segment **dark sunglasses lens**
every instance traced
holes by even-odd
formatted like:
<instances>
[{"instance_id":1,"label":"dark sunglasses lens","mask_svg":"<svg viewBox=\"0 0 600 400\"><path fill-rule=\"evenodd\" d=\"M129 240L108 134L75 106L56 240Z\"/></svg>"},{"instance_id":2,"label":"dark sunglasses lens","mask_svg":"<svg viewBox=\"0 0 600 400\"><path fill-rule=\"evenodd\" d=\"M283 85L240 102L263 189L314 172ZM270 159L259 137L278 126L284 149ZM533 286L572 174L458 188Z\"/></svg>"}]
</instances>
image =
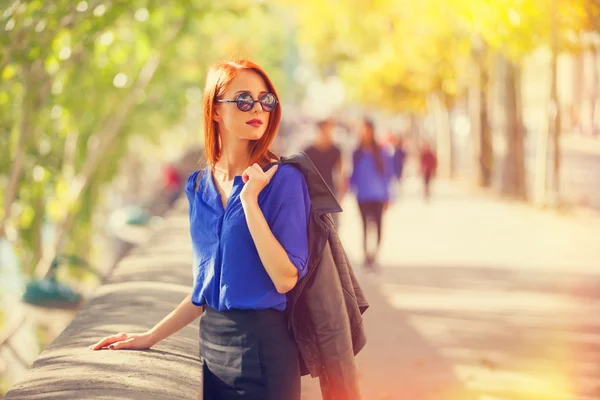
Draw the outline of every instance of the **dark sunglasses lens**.
<instances>
[{"instance_id":1,"label":"dark sunglasses lens","mask_svg":"<svg viewBox=\"0 0 600 400\"><path fill-rule=\"evenodd\" d=\"M274 110L277 104L277 100L275 96L271 93L266 94L260 98L260 102L262 107L264 111L270 112Z\"/></svg>"},{"instance_id":2,"label":"dark sunglasses lens","mask_svg":"<svg viewBox=\"0 0 600 400\"><path fill-rule=\"evenodd\" d=\"M238 96L236 100L237 106L240 110L245 112L249 111L253 108L254 104L254 100L250 94L248 93L243 93Z\"/></svg>"}]
</instances>

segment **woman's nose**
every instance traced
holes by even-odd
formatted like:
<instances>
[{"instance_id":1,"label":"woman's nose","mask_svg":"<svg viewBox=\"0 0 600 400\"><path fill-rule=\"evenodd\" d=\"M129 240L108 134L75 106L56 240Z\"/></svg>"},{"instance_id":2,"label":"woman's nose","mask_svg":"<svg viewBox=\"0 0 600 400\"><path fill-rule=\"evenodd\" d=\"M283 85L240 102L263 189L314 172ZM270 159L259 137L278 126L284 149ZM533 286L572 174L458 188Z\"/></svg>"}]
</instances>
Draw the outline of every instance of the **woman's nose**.
<instances>
[{"instance_id":1,"label":"woman's nose","mask_svg":"<svg viewBox=\"0 0 600 400\"><path fill-rule=\"evenodd\" d=\"M255 113L256 112L261 112L262 110L262 104L261 106L260 101L255 101L255 102L251 110L251 111Z\"/></svg>"}]
</instances>

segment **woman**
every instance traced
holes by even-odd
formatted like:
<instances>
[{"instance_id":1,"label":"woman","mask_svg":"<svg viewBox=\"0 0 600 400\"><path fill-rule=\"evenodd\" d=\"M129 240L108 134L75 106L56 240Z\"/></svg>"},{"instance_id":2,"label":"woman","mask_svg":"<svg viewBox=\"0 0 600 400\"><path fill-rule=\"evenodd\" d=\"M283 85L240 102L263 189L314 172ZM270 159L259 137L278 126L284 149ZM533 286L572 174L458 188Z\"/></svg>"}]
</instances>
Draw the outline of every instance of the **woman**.
<instances>
[{"instance_id":1,"label":"woman","mask_svg":"<svg viewBox=\"0 0 600 400\"><path fill-rule=\"evenodd\" d=\"M268 149L276 134L281 115L281 110L275 89L265 72L251 61L240 60L216 64L208 70L204 96L205 144L208 167L202 171L197 171L188 178L186 192L189 200L190 226L194 257L194 273L193 290L174 311L145 334L121 334L102 339L92 349L147 349L176 332L200 316L200 356L203 363L203 391L205 399L300 399L300 373L297 347L287 328L285 317L286 295L306 273L309 253L307 231L310 202L306 183L301 172L289 165L275 166L264 172L265 167L279 158Z\"/></svg>"},{"instance_id":2,"label":"woman","mask_svg":"<svg viewBox=\"0 0 600 400\"><path fill-rule=\"evenodd\" d=\"M366 268L370 269L374 268L382 237L382 220L383 214L390 201L390 185L393 175L393 161L391 155L387 153L377 141L375 135L373 122L369 120L364 120L359 147L353 154L353 170L350 180L350 187L355 191L363 223L363 246ZM376 233L376 245L374 251L369 251L368 239L371 222L375 225Z\"/></svg>"}]
</instances>

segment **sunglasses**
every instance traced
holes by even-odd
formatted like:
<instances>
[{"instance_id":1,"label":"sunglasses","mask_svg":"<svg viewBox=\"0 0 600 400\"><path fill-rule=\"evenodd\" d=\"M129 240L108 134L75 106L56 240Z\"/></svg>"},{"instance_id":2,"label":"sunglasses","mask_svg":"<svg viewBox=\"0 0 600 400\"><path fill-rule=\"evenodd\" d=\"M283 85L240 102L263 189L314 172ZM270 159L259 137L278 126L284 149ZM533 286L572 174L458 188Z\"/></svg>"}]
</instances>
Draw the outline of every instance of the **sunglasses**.
<instances>
[{"instance_id":1,"label":"sunglasses","mask_svg":"<svg viewBox=\"0 0 600 400\"><path fill-rule=\"evenodd\" d=\"M277 107L278 101L274 94L270 93L266 93L260 96L258 100L254 100L251 94L245 92L238 95L235 100L216 100L216 102L221 103L236 103L238 109L243 112L247 112L253 109L255 103L258 102L261 104L262 109L266 112L271 112Z\"/></svg>"}]
</instances>

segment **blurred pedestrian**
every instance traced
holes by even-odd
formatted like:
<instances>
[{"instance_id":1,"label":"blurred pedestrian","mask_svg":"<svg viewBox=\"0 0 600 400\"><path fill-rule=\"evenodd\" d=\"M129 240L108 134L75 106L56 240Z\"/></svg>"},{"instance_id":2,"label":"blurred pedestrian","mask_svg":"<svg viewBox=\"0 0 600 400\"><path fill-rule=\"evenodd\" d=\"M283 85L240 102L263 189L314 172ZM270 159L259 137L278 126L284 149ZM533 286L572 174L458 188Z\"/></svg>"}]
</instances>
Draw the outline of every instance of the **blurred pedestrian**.
<instances>
[{"instance_id":1,"label":"blurred pedestrian","mask_svg":"<svg viewBox=\"0 0 600 400\"><path fill-rule=\"evenodd\" d=\"M339 147L334 144L332 134L336 124L330 119L326 119L318 122L318 134L313 144L306 148L304 151L312 161L328 186L340 204L346 190L343 180L344 174L342 160L342 153ZM338 213L333 214L334 223L338 226Z\"/></svg>"},{"instance_id":2,"label":"blurred pedestrian","mask_svg":"<svg viewBox=\"0 0 600 400\"><path fill-rule=\"evenodd\" d=\"M395 137L395 141L393 145L393 156L394 174L395 178L399 181L401 180L404 168L406 162L407 154L404 144L404 138L400 136L396 138Z\"/></svg>"},{"instance_id":3,"label":"blurred pedestrian","mask_svg":"<svg viewBox=\"0 0 600 400\"><path fill-rule=\"evenodd\" d=\"M174 201L178 198L182 191L182 180L181 175L178 169L173 164L169 164L164 167L163 173L163 187L166 193L169 205L172 205Z\"/></svg>"},{"instance_id":4,"label":"blurred pedestrian","mask_svg":"<svg viewBox=\"0 0 600 400\"><path fill-rule=\"evenodd\" d=\"M430 142L425 142L421 148L420 157L420 171L423 179L424 185L424 196L426 200L430 200L430 191L431 181L435 176L437 168L437 158L431 147Z\"/></svg>"},{"instance_id":5,"label":"blurred pedestrian","mask_svg":"<svg viewBox=\"0 0 600 400\"><path fill-rule=\"evenodd\" d=\"M363 225L363 240L364 264L367 269L374 269L382 238L382 231L383 215L390 202L390 185L394 175L392 155L381 146L376 139L374 123L370 120L365 119L362 126L359 147L353 152L353 170L350 179L350 187L356 194ZM375 227L376 239L376 244L373 250L369 250L369 241L371 227Z\"/></svg>"}]
</instances>

